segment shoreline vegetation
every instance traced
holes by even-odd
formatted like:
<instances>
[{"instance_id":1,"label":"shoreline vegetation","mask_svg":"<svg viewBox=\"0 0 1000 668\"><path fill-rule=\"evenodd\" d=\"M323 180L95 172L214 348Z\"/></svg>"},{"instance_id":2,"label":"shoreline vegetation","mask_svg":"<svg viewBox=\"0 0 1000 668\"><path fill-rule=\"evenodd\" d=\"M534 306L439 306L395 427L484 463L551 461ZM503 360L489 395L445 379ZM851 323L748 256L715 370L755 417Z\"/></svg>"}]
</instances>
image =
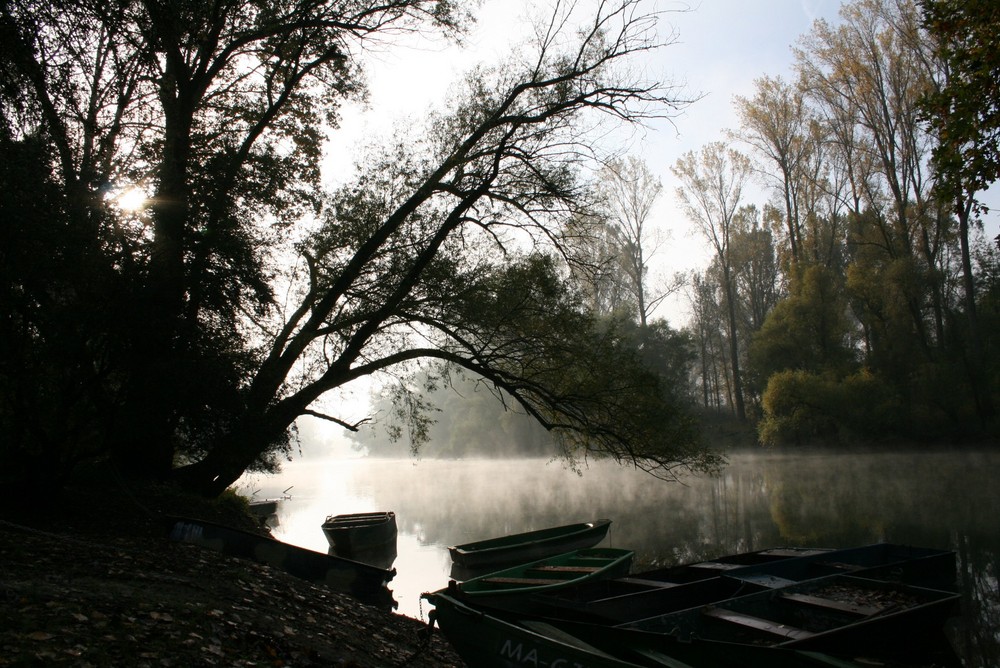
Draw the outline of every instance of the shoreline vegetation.
<instances>
[{"instance_id":1,"label":"shoreline vegetation","mask_svg":"<svg viewBox=\"0 0 1000 668\"><path fill-rule=\"evenodd\" d=\"M48 665L225 666L460 667L464 665L438 631L426 635L424 622L361 604L347 595L296 578L268 566L231 557L193 545L171 542L160 516L169 514L192 516L250 530L259 529L240 498L230 494L211 502L162 485L131 489L116 483L101 485L91 482L67 486L62 494L44 499L14 499L3 506L0 522L0 666Z\"/></svg>"}]
</instances>

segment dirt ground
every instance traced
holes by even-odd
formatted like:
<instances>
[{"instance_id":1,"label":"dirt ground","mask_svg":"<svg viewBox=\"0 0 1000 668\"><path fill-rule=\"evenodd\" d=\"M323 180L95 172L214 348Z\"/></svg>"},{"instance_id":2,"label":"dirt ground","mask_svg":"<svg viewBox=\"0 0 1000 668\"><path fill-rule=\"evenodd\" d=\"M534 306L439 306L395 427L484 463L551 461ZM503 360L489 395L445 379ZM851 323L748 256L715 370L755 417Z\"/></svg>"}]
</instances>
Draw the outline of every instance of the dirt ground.
<instances>
[{"instance_id":1,"label":"dirt ground","mask_svg":"<svg viewBox=\"0 0 1000 668\"><path fill-rule=\"evenodd\" d=\"M0 666L59 665L84 666L225 666L464 667L438 630L428 635L421 622L357 603L352 597L295 578L270 567L230 557L193 545L171 542L157 517L162 513L190 516L252 529L254 521L233 504L228 508L160 491L152 493L111 493L106 489L73 489L46 504L23 507L8 503L0 518Z\"/></svg>"}]
</instances>

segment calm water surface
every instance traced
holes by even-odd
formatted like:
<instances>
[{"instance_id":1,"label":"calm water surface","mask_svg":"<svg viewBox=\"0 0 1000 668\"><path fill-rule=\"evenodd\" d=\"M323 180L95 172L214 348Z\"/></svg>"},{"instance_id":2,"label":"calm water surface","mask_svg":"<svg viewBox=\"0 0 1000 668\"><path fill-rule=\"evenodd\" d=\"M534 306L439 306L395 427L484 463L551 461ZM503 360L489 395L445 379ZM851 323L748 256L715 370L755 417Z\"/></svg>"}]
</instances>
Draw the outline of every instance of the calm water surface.
<instances>
[{"instance_id":1,"label":"calm water surface","mask_svg":"<svg viewBox=\"0 0 1000 668\"><path fill-rule=\"evenodd\" d=\"M281 503L274 535L281 540L319 551L328 551L320 526L326 515L377 510L395 510L399 531L394 567L399 571L390 586L401 614L426 619L419 594L446 586L452 568L446 546L489 537L605 517L614 520L605 546L628 547L636 552L636 568L708 559L723 554L780 546L848 547L883 541L957 550L965 622L952 633L967 666L1000 666L1000 485L1000 453L785 454L735 455L720 477L686 477L682 483L665 483L644 473L605 462L593 462L579 474L548 460L483 460L345 459L305 457L286 464L281 475L244 481L257 498L275 497L291 485L290 498Z\"/></svg>"}]
</instances>

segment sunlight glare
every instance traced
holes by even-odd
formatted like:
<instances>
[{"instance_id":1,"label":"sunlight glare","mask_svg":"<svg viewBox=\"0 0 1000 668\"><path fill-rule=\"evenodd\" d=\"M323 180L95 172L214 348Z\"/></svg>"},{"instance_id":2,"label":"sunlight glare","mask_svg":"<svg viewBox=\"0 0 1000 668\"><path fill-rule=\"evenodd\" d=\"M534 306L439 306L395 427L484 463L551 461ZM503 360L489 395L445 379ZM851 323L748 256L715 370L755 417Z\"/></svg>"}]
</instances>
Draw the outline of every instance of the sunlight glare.
<instances>
[{"instance_id":1,"label":"sunlight glare","mask_svg":"<svg viewBox=\"0 0 1000 668\"><path fill-rule=\"evenodd\" d=\"M125 190L122 194L115 198L115 203L121 210L129 212L137 212L144 208L147 202L147 195L140 187L132 187Z\"/></svg>"}]
</instances>

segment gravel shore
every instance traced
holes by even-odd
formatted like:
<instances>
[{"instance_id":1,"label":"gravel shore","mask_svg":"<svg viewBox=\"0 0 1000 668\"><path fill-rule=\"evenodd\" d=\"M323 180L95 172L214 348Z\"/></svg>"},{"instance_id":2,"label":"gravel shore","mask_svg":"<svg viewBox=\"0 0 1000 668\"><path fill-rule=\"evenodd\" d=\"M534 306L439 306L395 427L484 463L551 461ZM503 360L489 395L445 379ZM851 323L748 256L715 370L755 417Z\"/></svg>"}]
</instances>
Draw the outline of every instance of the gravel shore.
<instances>
[{"instance_id":1,"label":"gravel shore","mask_svg":"<svg viewBox=\"0 0 1000 668\"><path fill-rule=\"evenodd\" d=\"M361 604L349 596L298 579L270 567L230 557L196 546L171 542L152 516L163 511L233 524L253 522L235 509L177 507L201 502L162 492L114 499L98 492L71 490L61 503L50 502L48 509L7 507L0 521L0 666L45 665L98 666L227 666L464 667L438 630L428 635L422 622Z\"/></svg>"}]
</instances>

